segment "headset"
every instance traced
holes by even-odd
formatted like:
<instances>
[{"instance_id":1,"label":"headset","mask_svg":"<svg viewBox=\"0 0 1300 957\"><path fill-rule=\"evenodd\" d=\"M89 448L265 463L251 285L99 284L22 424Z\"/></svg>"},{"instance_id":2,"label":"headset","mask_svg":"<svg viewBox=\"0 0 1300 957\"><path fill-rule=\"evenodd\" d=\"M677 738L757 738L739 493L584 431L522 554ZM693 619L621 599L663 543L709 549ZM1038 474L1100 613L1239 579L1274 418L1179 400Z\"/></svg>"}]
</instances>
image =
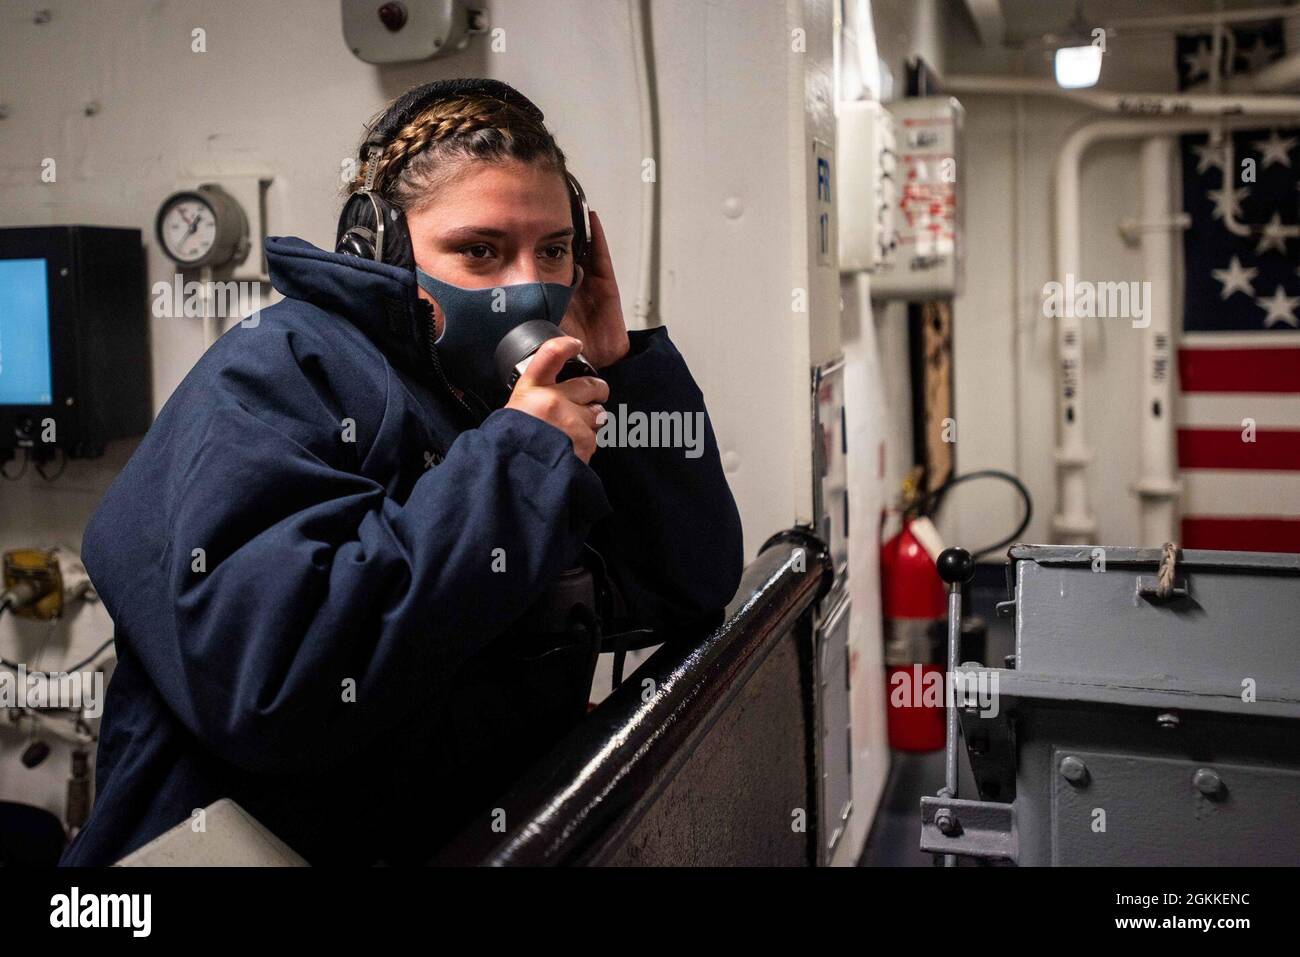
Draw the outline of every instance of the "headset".
<instances>
[{"instance_id":1,"label":"headset","mask_svg":"<svg viewBox=\"0 0 1300 957\"><path fill-rule=\"evenodd\" d=\"M463 78L433 81L403 94L373 126L361 147L358 159L365 163L366 175L363 188L350 195L340 215L335 251L414 271L415 265L413 248L404 212L374 190L379 156L398 131L434 102L471 94L482 94L504 101L540 123L545 119L542 111L522 94L504 82L485 78ZM575 177L566 171L574 233L572 247L575 263L584 263L591 249L590 210L583 190Z\"/></svg>"}]
</instances>

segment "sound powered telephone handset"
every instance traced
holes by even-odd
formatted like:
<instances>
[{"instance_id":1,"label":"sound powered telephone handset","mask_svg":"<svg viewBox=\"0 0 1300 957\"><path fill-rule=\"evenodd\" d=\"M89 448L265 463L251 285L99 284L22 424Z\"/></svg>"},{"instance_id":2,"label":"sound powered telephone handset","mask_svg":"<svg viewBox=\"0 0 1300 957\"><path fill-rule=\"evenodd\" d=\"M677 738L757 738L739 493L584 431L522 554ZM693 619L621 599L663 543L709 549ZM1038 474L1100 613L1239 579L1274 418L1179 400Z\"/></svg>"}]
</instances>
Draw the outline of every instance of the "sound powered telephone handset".
<instances>
[{"instance_id":1,"label":"sound powered telephone handset","mask_svg":"<svg viewBox=\"0 0 1300 957\"><path fill-rule=\"evenodd\" d=\"M566 335L556 325L545 320L535 320L518 325L502 339L495 350L494 357L499 376L507 389L513 389L539 349L548 340ZM591 241L590 208L581 188L574 179L572 183L575 217L580 216L583 241L575 244L578 254L575 258L575 268L589 269L594 245ZM584 355L579 355L566 361L556 378L556 383L583 376L598 377L598 373Z\"/></svg>"}]
</instances>

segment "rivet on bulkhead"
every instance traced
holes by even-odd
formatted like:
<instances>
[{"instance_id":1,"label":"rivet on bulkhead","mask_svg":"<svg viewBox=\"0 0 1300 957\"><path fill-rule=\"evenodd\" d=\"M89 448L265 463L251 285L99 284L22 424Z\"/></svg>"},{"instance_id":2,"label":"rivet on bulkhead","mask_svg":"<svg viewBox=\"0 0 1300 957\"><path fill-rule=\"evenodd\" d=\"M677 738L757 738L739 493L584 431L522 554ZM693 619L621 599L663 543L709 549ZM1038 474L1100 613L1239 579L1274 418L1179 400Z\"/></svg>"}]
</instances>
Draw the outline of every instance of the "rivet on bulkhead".
<instances>
[{"instance_id":1,"label":"rivet on bulkhead","mask_svg":"<svg viewBox=\"0 0 1300 957\"><path fill-rule=\"evenodd\" d=\"M1059 766L1060 773L1071 784L1082 787L1087 785L1090 780L1090 774L1084 762L1078 757L1071 755L1062 759Z\"/></svg>"}]
</instances>

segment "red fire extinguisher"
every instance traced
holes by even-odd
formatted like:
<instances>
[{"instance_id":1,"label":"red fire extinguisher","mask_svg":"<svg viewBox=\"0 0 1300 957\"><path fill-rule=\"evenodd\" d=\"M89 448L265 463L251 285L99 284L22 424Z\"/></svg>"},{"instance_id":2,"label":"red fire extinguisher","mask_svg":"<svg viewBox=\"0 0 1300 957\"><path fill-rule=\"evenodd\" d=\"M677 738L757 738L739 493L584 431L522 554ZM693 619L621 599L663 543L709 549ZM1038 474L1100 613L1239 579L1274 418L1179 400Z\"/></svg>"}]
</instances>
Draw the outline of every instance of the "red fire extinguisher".
<instances>
[{"instance_id":1,"label":"red fire extinguisher","mask_svg":"<svg viewBox=\"0 0 1300 957\"><path fill-rule=\"evenodd\" d=\"M945 747L946 642L947 590L934 565L944 546L929 516L937 512L951 488L972 480L996 479L1012 485L1024 503L1024 514L1014 531L999 542L971 552L976 559L1004 548L1019 539L1032 520L1033 504L1029 491L1016 475L998 470L984 469L952 476L925 496L917 496L916 485L919 470L903 484L903 530L881 546L881 589L887 675L887 725L891 748L910 751L930 751ZM963 638L963 648L982 648L988 634L976 616L963 621L963 636L969 624L977 645ZM981 660L985 652L979 651L975 660Z\"/></svg>"},{"instance_id":2,"label":"red fire extinguisher","mask_svg":"<svg viewBox=\"0 0 1300 957\"><path fill-rule=\"evenodd\" d=\"M938 532L928 518L905 519L902 530L881 546L881 598L884 623L888 738L891 748L908 751L931 751L945 747L945 714L943 706L945 662L935 635L942 637L947 608L946 589L936 570L935 559L943 547Z\"/></svg>"}]
</instances>

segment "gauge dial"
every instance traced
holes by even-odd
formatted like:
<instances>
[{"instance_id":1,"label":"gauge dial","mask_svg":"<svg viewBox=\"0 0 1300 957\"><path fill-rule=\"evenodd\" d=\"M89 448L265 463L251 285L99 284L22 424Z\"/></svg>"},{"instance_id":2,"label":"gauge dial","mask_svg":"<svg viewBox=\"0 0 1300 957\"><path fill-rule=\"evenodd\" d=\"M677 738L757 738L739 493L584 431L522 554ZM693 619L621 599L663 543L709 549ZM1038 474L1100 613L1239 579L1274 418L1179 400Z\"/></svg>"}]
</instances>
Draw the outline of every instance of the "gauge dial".
<instances>
[{"instance_id":1,"label":"gauge dial","mask_svg":"<svg viewBox=\"0 0 1300 957\"><path fill-rule=\"evenodd\" d=\"M196 190L176 193L164 201L157 214L156 235L162 249L176 263L185 267L220 266L232 261L242 261L248 250L247 219L240 205L217 186L206 184Z\"/></svg>"},{"instance_id":2,"label":"gauge dial","mask_svg":"<svg viewBox=\"0 0 1300 957\"><path fill-rule=\"evenodd\" d=\"M164 249L168 256L179 263L192 264L202 259L210 253L216 236L216 218L209 204L197 198L182 198L163 210L160 220L160 234Z\"/></svg>"}]
</instances>

